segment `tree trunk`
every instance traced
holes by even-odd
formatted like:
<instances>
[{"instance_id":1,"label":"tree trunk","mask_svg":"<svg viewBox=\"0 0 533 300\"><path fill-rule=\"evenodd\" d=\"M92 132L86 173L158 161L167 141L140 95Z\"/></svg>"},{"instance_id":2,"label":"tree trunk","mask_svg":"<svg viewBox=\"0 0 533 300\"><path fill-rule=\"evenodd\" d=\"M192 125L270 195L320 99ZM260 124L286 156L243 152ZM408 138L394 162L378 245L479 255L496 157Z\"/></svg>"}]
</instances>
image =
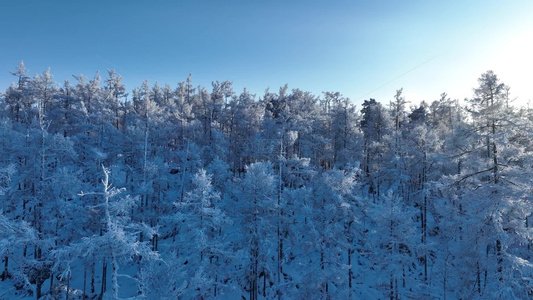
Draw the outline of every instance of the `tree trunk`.
<instances>
[{"instance_id":1,"label":"tree trunk","mask_svg":"<svg viewBox=\"0 0 533 300\"><path fill-rule=\"evenodd\" d=\"M390 275L389 290L389 298L390 300L394 300L394 283L392 274Z\"/></svg>"},{"instance_id":2,"label":"tree trunk","mask_svg":"<svg viewBox=\"0 0 533 300\"><path fill-rule=\"evenodd\" d=\"M91 289L91 294L94 294L95 292L95 263L94 260L91 264L91 283L90 281Z\"/></svg>"},{"instance_id":3,"label":"tree trunk","mask_svg":"<svg viewBox=\"0 0 533 300\"><path fill-rule=\"evenodd\" d=\"M323 276L325 273L325 266L324 253L324 249L321 249L320 258L320 262L322 273ZM329 288L327 279L323 282L324 288L323 286L323 290L325 297L325 299L329 299Z\"/></svg>"},{"instance_id":4,"label":"tree trunk","mask_svg":"<svg viewBox=\"0 0 533 300\"><path fill-rule=\"evenodd\" d=\"M444 263L443 280L443 300L447 300L447 272L448 260L448 256L446 256Z\"/></svg>"},{"instance_id":5,"label":"tree trunk","mask_svg":"<svg viewBox=\"0 0 533 300\"><path fill-rule=\"evenodd\" d=\"M66 296L65 300L69 300L70 286L70 274L67 279L66 295Z\"/></svg>"},{"instance_id":6,"label":"tree trunk","mask_svg":"<svg viewBox=\"0 0 533 300\"><path fill-rule=\"evenodd\" d=\"M83 287L82 296L84 300L86 297L86 287L87 273L87 269L85 265L84 264L84 268L83 283Z\"/></svg>"},{"instance_id":7,"label":"tree trunk","mask_svg":"<svg viewBox=\"0 0 533 300\"><path fill-rule=\"evenodd\" d=\"M424 221L423 224L423 245L426 245L427 239L427 197L428 196L424 195L423 214ZM427 254L425 249L424 252L424 280L427 284L428 278L428 259Z\"/></svg>"},{"instance_id":8,"label":"tree trunk","mask_svg":"<svg viewBox=\"0 0 533 300\"><path fill-rule=\"evenodd\" d=\"M498 266L497 270L498 274L498 278L500 282L503 282L503 264L502 249L502 245L500 240L499 239L496 241L497 259Z\"/></svg>"},{"instance_id":9,"label":"tree trunk","mask_svg":"<svg viewBox=\"0 0 533 300\"><path fill-rule=\"evenodd\" d=\"M40 299L42 296L42 285L43 283L39 276L36 277L38 277L36 281L36 299Z\"/></svg>"},{"instance_id":10,"label":"tree trunk","mask_svg":"<svg viewBox=\"0 0 533 300\"><path fill-rule=\"evenodd\" d=\"M263 270L263 297L267 298L266 297L266 284L267 286L266 277L267 277L266 274L265 270Z\"/></svg>"},{"instance_id":11,"label":"tree trunk","mask_svg":"<svg viewBox=\"0 0 533 300\"><path fill-rule=\"evenodd\" d=\"M352 250L350 246L347 251L348 265L348 281L349 295L349 299L352 299L352 282L353 272L351 258Z\"/></svg>"},{"instance_id":12,"label":"tree trunk","mask_svg":"<svg viewBox=\"0 0 533 300\"><path fill-rule=\"evenodd\" d=\"M49 291L52 292L53 288L54 279L54 275L52 271L50 275L50 280Z\"/></svg>"},{"instance_id":13,"label":"tree trunk","mask_svg":"<svg viewBox=\"0 0 533 300\"><path fill-rule=\"evenodd\" d=\"M112 286L112 290L114 299L118 299L118 291L119 287L118 282L118 264L114 255L112 254L111 260L112 262Z\"/></svg>"},{"instance_id":14,"label":"tree trunk","mask_svg":"<svg viewBox=\"0 0 533 300\"><path fill-rule=\"evenodd\" d=\"M398 281L399 280L395 279L395 299L398 300L399 300L399 296L398 285Z\"/></svg>"},{"instance_id":15,"label":"tree trunk","mask_svg":"<svg viewBox=\"0 0 533 300\"><path fill-rule=\"evenodd\" d=\"M2 281L4 281L8 276L8 265L9 257L7 256L5 256L4 263L4 272L2 274Z\"/></svg>"},{"instance_id":16,"label":"tree trunk","mask_svg":"<svg viewBox=\"0 0 533 300\"><path fill-rule=\"evenodd\" d=\"M282 152L283 146L283 138L281 138L280 143L280 156L279 161L278 196L277 203L278 207L277 238L278 242L277 273L277 278L278 290L281 283L281 277L283 272L282 269L283 247L283 242L281 234L282 229L282 225L283 211L281 207L282 189L283 188L282 183L282 164L283 150ZM280 293L278 293L279 298Z\"/></svg>"},{"instance_id":17,"label":"tree trunk","mask_svg":"<svg viewBox=\"0 0 533 300\"><path fill-rule=\"evenodd\" d=\"M218 281L218 277L215 273L214 284L214 298L217 298L217 293Z\"/></svg>"},{"instance_id":18,"label":"tree trunk","mask_svg":"<svg viewBox=\"0 0 533 300\"><path fill-rule=\"evenodd\" d=\"M107 276L107 262L108 261L104 260L102 268L102 277L101 288L100 297L104 297L103 296L106 291L107 287L106 288Z\"/></svg>"},{"instance_id":19,"label":"tree trunk","mask_svg":"<svg viewBox=\"0 0 533 300\"><path fill-rule=\"evenodd\" d=\"M258 298L258 252L257 245L252 246L254 247L252 255L253 262L252 263L252 269L251 288L251 300L257 300Z\"/></svg>"},{"instance_id":20,"label":"tree trunk","mask_svg":"<svg viewBox=\"0 0 533 300\"><path fill-rule=\"evenodd\" d=\"M479 262L477 262L476 265L477 273L476 278L477 284L477 288L478 294L481 294L481 272L479 264Z\"/></svg>"}]
</instances>

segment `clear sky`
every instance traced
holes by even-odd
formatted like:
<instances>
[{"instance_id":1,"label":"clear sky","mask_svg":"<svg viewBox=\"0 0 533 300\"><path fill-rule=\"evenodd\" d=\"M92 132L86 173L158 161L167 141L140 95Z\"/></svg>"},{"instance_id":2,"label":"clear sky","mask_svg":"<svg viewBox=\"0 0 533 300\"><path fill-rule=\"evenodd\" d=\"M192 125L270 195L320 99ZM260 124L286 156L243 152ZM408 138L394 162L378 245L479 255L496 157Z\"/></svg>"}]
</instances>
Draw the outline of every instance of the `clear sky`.
<instances>
[{"instance_id":1,"label":"clear sky","mask_svg":"<svg viewBox=\"0 0 533 300\"><path fill-rule=\"evenodd\" d=\"M436 100L443 91L456 100L470 97L480 75L491 68L511 89L511 94L523 103L533 99L533 1L476 0L424 1L277 0L145 1L130 0L100 1L43 1L3 0L0 5L0 90L5 90L15 78L10 74L22 59L32 75L43 71L49 66L58 83L79 73L92 77L98 69L105 79L107 69L114 69L123 77L129 91L147 78L150 83L169 84L173 87L192 73L193 84L210 87L213 80L231 80L237 93L245 87L261 97L268 86L275 91L284 84L320 95L322 91L338 91L358 104L371 97L385 103L392 99L396 89L403 87L407 101Z\"/></svg>"}]
</instances>

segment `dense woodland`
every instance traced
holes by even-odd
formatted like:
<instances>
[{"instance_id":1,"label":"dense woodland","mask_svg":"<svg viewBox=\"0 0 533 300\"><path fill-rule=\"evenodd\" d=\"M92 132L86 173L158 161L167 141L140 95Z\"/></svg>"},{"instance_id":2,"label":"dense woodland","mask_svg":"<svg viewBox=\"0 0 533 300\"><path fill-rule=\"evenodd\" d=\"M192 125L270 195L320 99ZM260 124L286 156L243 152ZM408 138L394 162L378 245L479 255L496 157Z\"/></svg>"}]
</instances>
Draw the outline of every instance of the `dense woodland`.
<instances>
[{"instance_id":1,"label":"dense woodland","mask_svg":"<svg viewBox=\"0 0 533 300\"><path fill-rule=\"evenodd\" d=\"M525 299L533 297L532 240L533 110L513 105L510 90L491 70L481 75L469 98L459 101L442 94L434 101L411 105L400 90L382 103L370 98L359 107L336 91L316 95L286 86L260 95L233 91L231 82L213 82L211 87L194 86L191 76L175 86L144 83L129 93L114 70L101 77L74 76L74 80L58 84L48 70L32 76L22 62L13 72L13 81L0 98L0 299L23 297L51 299L107 298L182 299Z\"/></svg>"}]
</instances>

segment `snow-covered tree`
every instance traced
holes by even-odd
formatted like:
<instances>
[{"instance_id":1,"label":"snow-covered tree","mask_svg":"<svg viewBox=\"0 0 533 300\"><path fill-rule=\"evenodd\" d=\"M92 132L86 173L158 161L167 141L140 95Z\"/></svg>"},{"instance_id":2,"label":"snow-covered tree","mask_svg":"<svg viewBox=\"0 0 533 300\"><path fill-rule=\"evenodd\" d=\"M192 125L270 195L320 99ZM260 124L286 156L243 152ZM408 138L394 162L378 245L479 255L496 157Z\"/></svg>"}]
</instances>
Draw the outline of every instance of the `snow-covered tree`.
<instances>
[{"instance_id":1,"label":"snow-covered tree","mask_svg":"<svg viewBox=\"0 0 533 300\"><path fill-rule=\"evenodd\" d=\"M246 167L246 174L241 185L241 197L239 200L239 208L241 216L240 224L242 232L242 245L250 245L243 250L249 251L248 256L249 261L244 263L246 270L246 284L245 288L249 293L249 299L257 299L260 294L264 297L274 297L276 290L268 288L275 282L276 266L275 259L277 251L277 213L276 180L270 163L254 163Z\"/></svg>"},{"instance_id":2,"label":"snow-covered tree","mask_svg":"<svg viewBox=\"0 0 533 300\"><path fill-rule=\"evenodd\" d=\"M227 280L224 267L228 265L229 256L223 230L230 221L220 208L220 193L216 192L211 184L212 176L207 174L205 170L201 169L193 176L193 190L187 193L183 202L176 203L178 212L173 219L176 223L180 224L180 230L177 238L178 260L187 266L184 268L186 287L185 292L188 297L207 298L220 296Z\"/></svg>"},{"instance_id":3,"label":"snow-covered tree","mask_svg":"<svg viewBox=\"0 0 533 300\"><path fill-rule=\"evenodd\" d=\"M80 196L84 197L94 195L100 199L96 205L88 206L87 210L97 210L101 217L100 232L83 238L77 242L53 252L56 262L53 269L60 273L60 279L69 280L72 273L72 266L78 258L84 261L96 260L102 262L102 272L101 297L108 291L107 286L107 274L111 273L111 296L114 300L119 298L120 286L119 277L124 277L132 279L138 284L140 293L144 292L141 287L144 283L141 276L133 276L129 274L120 272L120 268L137 264L139 273L142 273L144 263L148 261L158 259L158 254L151 249L147 242L140 242L138 238L140 232L149 237L155 233L154 229L140 224L136 224L131 221L131 211L140 198L128 196L119 196L124 190L112 186L110 179L110 170L103 166L102 192L81 193ZM111 270L106 269L111 265Z\"/></svg>"}]
</instances>

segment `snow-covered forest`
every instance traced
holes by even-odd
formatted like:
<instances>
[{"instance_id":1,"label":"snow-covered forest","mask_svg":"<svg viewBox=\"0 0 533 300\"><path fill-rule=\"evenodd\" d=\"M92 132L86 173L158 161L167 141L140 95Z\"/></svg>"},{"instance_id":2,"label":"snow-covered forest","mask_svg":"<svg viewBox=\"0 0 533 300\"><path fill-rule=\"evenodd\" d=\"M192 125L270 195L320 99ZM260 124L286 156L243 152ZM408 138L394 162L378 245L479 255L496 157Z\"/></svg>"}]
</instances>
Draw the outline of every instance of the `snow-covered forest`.
<instances>
[{"instance_id":1,"label":"snow-covered forest","mask_svg":"<svg viewBox=\"0 0 533 300\"><path fill-rule=\"evenodd\" d=\"M22 63L12 71L13 82L0 96L0 299L79 299L84 298L195 299L526 299L533 297L532 241L533 109L514 106L510 88L491 71L482 74L468 99L457 101L443 93L438 100L412 105L400 90L381 102L369 98L359 107L336 91L316 95L287 86L258 95L233 90L231 81L213 82L211 87L196 86L192 76L174 86L147 83L128 91L114 71L92 77L75 76L73 81L56 82L49 70L31 75Z\"/></svg>"}]
</instances>

